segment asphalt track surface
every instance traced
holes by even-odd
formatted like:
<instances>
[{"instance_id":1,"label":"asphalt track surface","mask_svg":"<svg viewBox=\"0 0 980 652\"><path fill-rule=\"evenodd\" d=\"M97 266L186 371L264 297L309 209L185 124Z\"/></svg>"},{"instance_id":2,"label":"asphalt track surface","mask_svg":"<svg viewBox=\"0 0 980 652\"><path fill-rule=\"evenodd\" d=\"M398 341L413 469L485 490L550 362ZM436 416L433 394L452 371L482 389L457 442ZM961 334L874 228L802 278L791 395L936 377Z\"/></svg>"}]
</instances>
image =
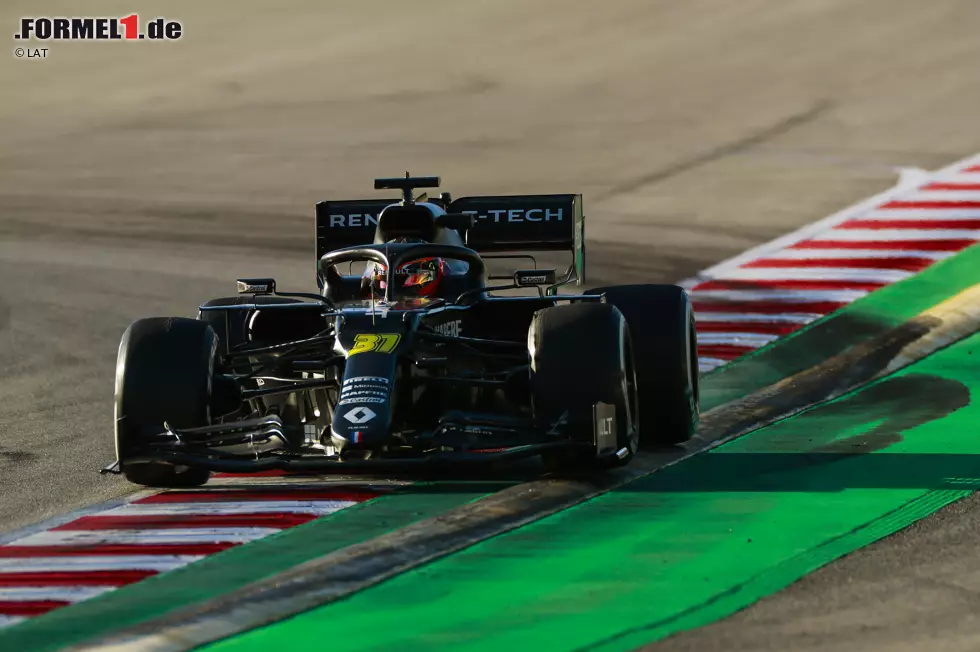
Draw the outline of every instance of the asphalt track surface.
<instances>
[{"instance_id":1,"label":"asphalt track surface","mask_svg":"<svg viewBox=\"0 0 980 652\"><path fill-rule=\"evenodd\" d=\"M312 206L318 199L372 196L371 178L403 173L438 174L452 193L582 192L587 203L590 283L675 280L884 189L901 166L938 167L980 150L978 75L980 5L973 1L850 0L777 0L634 2L494 2L334 3L303 1L278 3L86 3L86 15L160 14L182 21L186 35L176 43L50 43L46 60L0 56L0 363L0 532L133 490L124 481L95 474L111 457L111 395L116 347L123 329L138 316L189 314L206 298L228 294L237 275L275 275L281 286L308 289L313 285ZM0 9L0 22L13 34L20 16L76 16L73 2L7 2ZM800 613L787 610L783 621L805 635ZM830 581L825 591L847 590Z\"/></svg>"},{"instance_id":2,"label":"asphalt track surface","mask_svg":"<svg viewBox=\"0 0 980 652\"><path fill-rule=\"evenodd\" d=\"M890 652L969 652L980 646L980 624L977 617L980 589L980 565L977 561L976 543L980 530L980 495L973 494L900 532L852 554L805 577L784 590L731 617L642 648L644 652L748 652L758 650L792 650L802 652L876 652L886 650Z\"/></svg>"}]
</instances>

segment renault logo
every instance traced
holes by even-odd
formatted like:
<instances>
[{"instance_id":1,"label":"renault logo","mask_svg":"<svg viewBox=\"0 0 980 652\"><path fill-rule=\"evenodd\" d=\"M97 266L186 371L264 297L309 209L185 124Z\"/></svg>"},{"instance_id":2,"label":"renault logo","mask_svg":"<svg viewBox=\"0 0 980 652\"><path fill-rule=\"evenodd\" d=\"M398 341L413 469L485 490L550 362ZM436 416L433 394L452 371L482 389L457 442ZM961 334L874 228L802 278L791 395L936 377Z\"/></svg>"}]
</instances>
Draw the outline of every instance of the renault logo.
<instances>
[{"instance_id":1,"label":"renault logo","mask_svg":"<svg viewBox=\"0 0 980 652\"><path fill-rule=\"evenodd\" d=\"M345 414L344 418L354 424L361 424L366 423L377 416L375 412L369 408L365 407L356 407Z\"/></svg>"}]
</instances>

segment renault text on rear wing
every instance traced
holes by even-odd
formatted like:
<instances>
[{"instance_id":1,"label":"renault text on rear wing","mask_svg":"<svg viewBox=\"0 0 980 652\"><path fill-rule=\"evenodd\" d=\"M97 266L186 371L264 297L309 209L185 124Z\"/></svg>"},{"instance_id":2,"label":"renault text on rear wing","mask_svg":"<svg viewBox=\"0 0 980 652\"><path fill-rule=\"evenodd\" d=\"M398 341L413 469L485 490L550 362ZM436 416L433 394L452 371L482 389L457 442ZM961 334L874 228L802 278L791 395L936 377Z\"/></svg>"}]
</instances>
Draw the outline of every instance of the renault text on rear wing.
<instances>
[{"instance_id":1,"label":"renault text on rear wing","mask_svg":"<svg viewBox=\"0 0 980 652\"><path fill-rule=\"evenodd\" d=\"M449 213L466 213L474 216L474 226L464 234L466 245L479 252L574 251L575 271L580 284L584 279L584 219L581 194L554 194L550 195L527 195L460 197L445 207ZM325 201L316 204L316 259L335 249L373 243L379 214L386 207L398 201L393 199L366 199L362 200Z\"/></svg>"}]
</instances>

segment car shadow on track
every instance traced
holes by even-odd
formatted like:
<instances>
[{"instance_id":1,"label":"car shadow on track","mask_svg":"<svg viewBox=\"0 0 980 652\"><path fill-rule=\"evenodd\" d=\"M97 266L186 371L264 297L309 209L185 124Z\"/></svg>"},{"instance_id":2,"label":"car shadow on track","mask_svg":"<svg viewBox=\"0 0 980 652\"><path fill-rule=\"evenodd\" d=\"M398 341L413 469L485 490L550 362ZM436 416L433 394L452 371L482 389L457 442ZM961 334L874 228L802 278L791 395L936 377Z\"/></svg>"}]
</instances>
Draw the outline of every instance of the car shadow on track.
<instances>
[{"instance_id":1,"label":"car shadow on track","mask_svg":"<svg viewBox=\"0 0 980 652\"><path fill-rule=\"evenodd\" d=\"M795 417L772 424L765 429L620 488L619 491L663 492L835 492L851 488L972 490L980 487L980 443L976 447L977 453L951 452L970 445L951 436L929 446L918 434L914 445L902 445L907 431L947 417L971 403L969 388L955 380L927 374L910 374L883 379L843 398L815 406Z\"/></svg>"}]
</instances>

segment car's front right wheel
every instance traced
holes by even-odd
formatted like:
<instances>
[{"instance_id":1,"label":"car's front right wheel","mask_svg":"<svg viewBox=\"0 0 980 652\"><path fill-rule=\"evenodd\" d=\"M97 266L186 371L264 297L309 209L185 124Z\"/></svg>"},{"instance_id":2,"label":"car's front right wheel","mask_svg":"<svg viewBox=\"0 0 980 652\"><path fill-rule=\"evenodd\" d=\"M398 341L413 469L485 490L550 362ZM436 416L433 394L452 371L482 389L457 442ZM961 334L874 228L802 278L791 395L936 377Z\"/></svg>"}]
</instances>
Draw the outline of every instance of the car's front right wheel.
<instances>
[{"instance_id":1,"label":"car's front right wheel","mask_svg":"<svg viewBox=\"0 0 980 652\"><path fill-rule=\"evenodd\" d=\"M597 451L595 447L572 450L556 450L543 456L546 469L560 473L588 471L627 464L638 449L639 419L632 344L625 319L618 309L608 304L583 302L546 308L536 313L529 328L529 342L532 403L535 417L543 422L554 423L565 417L569 424L576 424L582 442L593 442L593 408L597 402L615 406L615 449L610 451Z\"/></svg>"}]
</instances>

